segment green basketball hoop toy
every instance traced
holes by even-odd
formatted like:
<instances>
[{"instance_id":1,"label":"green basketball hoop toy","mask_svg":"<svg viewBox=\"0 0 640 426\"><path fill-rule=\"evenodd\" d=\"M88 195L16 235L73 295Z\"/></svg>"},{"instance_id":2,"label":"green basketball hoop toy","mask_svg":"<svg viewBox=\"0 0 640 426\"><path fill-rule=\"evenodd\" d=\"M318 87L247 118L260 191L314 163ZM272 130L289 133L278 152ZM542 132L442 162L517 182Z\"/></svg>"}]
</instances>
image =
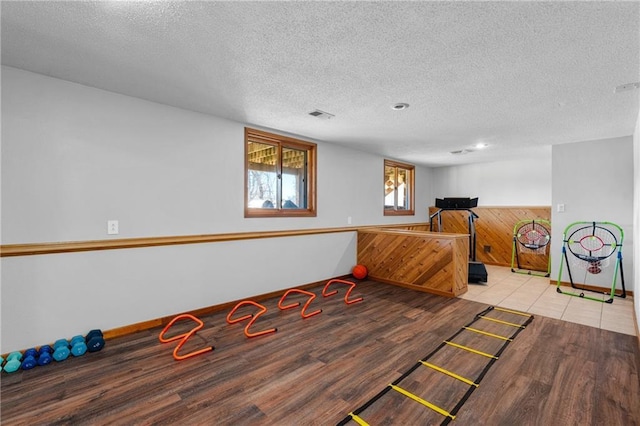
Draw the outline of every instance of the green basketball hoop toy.
<instances>
[{"instance_id":1,"label":"green basketball hoop toy","mask_svg":"<svg viewBox=\"0 0 640 426\"><path fill-rule=\"evenodd\" d=\"M540 219L534 220L528 219L517 222L513 231L513 241L511 267L512 272L537 276L549 277L551 265L549 249L550 247L550 229L551 225L548 220ZM529 268L524 268L521 264L522 257L526 257L526 255L531 255L548 256L546 271L541 271Z\"/></svg>"},{"instance_id":2,"label":"green basketball hoop toy","mask_svg":"<svg viewBox=\"0 0 640 426\"><path fill-rule=\"evenodd\" d=\"M562 256L557 283L557 292L560 293L606 303L612 303L614 296L625 298L626 293L622 263L622 248L624 233L621 227L611 222L574 222L566 227L563 233L563 239ZM612 262L614 266L610 291L597 291L600 286L595 277L603 272ZM572 288L581 291L578 293L560 290L563 268L563 264L566 265L569 279ZM582 287L576 286L572 273L571 267L585 269ZM585 295L585 291L609 295L609 298L605 300L592 296ZM621 294L616 294L616 285L619 272L622 289ZM594 284L586 288L587 277L594 277ZM569 253L572 255L570 263ZM601 282L607 279L602 277Z\"/></svg>"}]
</instances>

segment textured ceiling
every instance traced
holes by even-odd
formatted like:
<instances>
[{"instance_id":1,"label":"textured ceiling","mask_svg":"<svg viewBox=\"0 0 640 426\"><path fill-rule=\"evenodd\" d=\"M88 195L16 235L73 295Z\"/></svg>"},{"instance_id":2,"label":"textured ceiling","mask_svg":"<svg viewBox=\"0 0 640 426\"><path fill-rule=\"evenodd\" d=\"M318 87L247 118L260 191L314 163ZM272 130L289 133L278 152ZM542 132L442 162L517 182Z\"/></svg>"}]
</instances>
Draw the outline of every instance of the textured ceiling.
<instances>
[{"instance_id":1,"label":"textured ceiling","mask_svg":"<svg viewBox=\"0 0 640 426\"><path fill-rule=\"evenodd\" d=\"M549 155L549 145L631 135L638 115L639 89L615 93L615 86L640 81L640 2L254 2L58 2L1 1L2 64L148 100L359 149L418 164L434 166L469 163L526 156L532 159ZM455 156L449 151L471 149L478 141L490 144L485 150ZM336 115L328 121L307 115L315 108ZM392 111L391 105L402 101L411 104L406 111Z\"/></svg>"}]
</instances>

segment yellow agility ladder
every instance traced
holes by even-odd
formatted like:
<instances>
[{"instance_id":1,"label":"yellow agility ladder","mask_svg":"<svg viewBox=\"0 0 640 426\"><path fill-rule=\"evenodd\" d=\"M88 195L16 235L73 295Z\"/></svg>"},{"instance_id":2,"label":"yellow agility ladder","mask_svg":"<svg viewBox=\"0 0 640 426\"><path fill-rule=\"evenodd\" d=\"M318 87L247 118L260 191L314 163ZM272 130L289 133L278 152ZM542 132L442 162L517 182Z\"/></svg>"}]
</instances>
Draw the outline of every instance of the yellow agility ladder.
<instances>
[{"instance_id":1,"label":"yellow agility ladder","mask_svg":"<svg viewBox=\"0 0 640 426\"><path fill-rule=\"evenodd\" d=\"M492 306L477 314L473 321L464 326L450 338L444 341L432 352L418 362L395 381L387 386L372 398L357 409L349 413L344 419L339 422L337 426L342 426L352 421L361 426L369 425L360 415L384 395L388 392L393 390L427 407L443 416L442 426L454 420L458 412L480 383L490 368L499 358L509 343L513 341L518 334L535 318L527 313ZM449 411L438 406L408 391L399 385L405 379L421 366L429 368L467 384L469 388L458 403ZM439 351L448 346L453 347L487 358L487 363L475 380L469 379L427 361ZM462 333L474 333L503 341L503 343L495 354L491 354L451 341ZM503 336L485 331L472 326L476 322L480 323L484 321L488 321L515 328L514 332L509 336ZM514 322L501 320L488 315L493 311L497 311L516 316ZM523 323L515 322L518 318L525 318Z\"/></svg>"}]
</instances>

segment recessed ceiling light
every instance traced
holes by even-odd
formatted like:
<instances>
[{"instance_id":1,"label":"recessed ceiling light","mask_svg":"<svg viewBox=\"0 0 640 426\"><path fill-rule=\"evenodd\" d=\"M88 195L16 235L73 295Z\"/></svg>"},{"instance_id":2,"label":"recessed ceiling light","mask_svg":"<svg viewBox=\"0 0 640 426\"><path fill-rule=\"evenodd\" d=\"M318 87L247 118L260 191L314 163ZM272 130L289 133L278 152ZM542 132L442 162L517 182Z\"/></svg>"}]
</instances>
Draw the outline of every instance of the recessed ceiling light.
<instances>
[{"instance_id":1,"label":"recessed ceiling light","mask_svg":"<svg viewBox=\"0 0 640 426\"><path fill-rule=\"evenodd\" d=\"M486 148L489 145L486 143L477 143L475 146L475 148L480 149Z\"/></svg>"},{"instance_id":2,"label":"recessed ceiling light","mask_svg":"<svg viewBox=\"0 0 640 426\"><path fill-rule=\"evenodd\" d=\"M409 106L409 104L405 103L399 103L392 105L391 108L398 111L407 109Z\"/></svg>"}]
</instances>

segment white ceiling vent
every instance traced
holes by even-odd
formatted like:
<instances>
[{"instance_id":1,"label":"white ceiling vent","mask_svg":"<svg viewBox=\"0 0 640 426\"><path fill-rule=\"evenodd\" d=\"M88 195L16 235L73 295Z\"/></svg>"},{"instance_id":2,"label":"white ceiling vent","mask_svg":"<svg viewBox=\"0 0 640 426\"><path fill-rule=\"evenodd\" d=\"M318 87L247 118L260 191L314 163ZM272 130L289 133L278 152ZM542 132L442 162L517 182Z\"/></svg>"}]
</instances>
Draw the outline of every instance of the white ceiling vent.
<instances>
[{"instance_id":1,"label":"white ceiling vent","mask_svg":"<svg viewBox=\"0 0 640 426\"><path fill-rule=\"evenodd\" d=\"M407 109L410 105L407 103L398 103L391 106L392 109L395 110L399 111Z\"/></svg>"},{"instance_id":2,"label":"white ceiling vent","mask_svg":"<svg viewBox=\"0 0 640 426\"><path fill-rule=\"evenodd\" d=\"M614 90L615 93L620 93L620 92L632 90L640 88L640 82L637 82L633 83L629 83L617 86Z\"/></svg>"},{"instance_id":3,"label":"white ceiling vent","mask_svg":"<svg viewBox=\"0 0 640 426\"><path fill-rule=\"evenodd\" d=\"M334 115L320 110L316 110L314 111L309 113L309 115L313 115L312 116L324 119L330 119L336 116Z\"/></svg>"}]
</instances>

